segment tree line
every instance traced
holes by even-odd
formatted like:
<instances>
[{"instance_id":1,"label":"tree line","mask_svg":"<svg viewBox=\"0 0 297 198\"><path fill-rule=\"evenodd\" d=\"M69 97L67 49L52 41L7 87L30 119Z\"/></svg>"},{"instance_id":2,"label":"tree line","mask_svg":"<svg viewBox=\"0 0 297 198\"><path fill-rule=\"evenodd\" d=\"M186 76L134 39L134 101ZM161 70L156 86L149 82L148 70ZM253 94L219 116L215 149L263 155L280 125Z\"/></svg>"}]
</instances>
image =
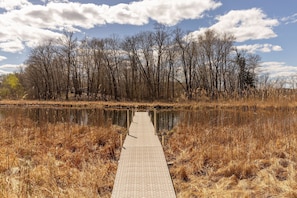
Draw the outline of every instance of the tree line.
<instances>
[{"instance_id":1,"label":"tree line","mask_svg":"<svg viewBox=\"0 0 297 198\"><path fill-rule=\"evenodd\" d=\"M178 98L183 98L191 100L198 100L204 97L212 100L223 97L242 96L251 90L255 89L256 77L255 70L258 66L260 59L258 55L249 54L234 47L235 38L229 34L219 34L215 31L209 30L195 38L178 28L170 29L162 25L156 25L153 31L147 31L123 38L114 35L107 38L85 38L78 40L72 32L65 32L63 37L56 40L47 41L32 49L26 61L26 67L19 75L20 81L27 93L27 98L43 100L65 99L102 100L153 101L174 101Z\"/></svg>"}]
</instances>

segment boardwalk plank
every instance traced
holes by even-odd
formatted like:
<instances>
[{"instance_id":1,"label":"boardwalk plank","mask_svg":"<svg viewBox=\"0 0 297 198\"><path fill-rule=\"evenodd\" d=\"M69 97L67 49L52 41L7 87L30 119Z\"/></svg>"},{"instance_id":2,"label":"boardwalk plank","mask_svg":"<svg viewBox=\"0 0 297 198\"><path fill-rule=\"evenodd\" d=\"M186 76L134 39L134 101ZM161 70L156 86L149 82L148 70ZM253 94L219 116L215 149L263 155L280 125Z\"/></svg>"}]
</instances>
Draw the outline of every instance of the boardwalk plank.
<instances>
[{"instance_id":1,"label":"boardwalk plank","mask_svg":"<svg viewBox=\"0 0 297 198\"><path fill-rule=\"evenodd\" d=\"M172 182L167 165L161 144L158 138L154 133L154 127L147 112L136 112L129 130L130 135L126 137L121 154L118 168L112 194L112 198L148 198L152 197L153 198L172 198L176 197Z\"/></svg>"}]
</instances>

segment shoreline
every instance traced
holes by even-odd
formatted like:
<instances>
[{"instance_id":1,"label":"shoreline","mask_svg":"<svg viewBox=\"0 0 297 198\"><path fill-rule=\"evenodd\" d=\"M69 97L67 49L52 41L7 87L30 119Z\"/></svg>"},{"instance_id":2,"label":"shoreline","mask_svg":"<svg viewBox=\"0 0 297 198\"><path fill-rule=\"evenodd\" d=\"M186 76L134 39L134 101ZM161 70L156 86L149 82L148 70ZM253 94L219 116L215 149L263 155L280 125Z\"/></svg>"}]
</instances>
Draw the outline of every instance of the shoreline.
<instances>
[{"instance_id":1,"label":"shoreline","mask_svg":"<svg viewBox=\"0 0 297 198\"><path fill-rule=\"evenodd\" d=\"M185 102L175 103L167 102L126 102L104 101L50 101L28 100L0 100L0 107L15 107L48 108L92 108L115 109L129 109L152 110L155 108L159 110L197 110L203 108L238 108L242 107L245 108L262 109L262 108L266 109L289 108L293 108L297 107L297 102L275 101L227 101L205 102L191 102L193 101Z\"/></svg>"}]
</instances>

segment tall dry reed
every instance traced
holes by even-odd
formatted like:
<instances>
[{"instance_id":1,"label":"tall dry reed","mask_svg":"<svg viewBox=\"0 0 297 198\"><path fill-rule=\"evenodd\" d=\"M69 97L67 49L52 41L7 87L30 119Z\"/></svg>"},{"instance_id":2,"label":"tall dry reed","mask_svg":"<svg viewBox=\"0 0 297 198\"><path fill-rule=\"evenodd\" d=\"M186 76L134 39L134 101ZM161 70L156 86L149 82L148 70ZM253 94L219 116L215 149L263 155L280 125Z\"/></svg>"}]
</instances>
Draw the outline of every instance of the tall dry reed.
<instances>
[{"instance_id":1,"label":"tall dry reed","mask_svg":"<svg viewBox=\"0 0 297 198\"><path fill-rule=\"evenodd\" d=\"M202 113L202 117L186 116L182 123L172 130L165 149L167 161L171 162L170 171L178 197L297 197L297 135L296 131L297 125L297 120L296 113L294 108L285 108L283 109L258 109L251 112L243 112L242 109L233 110L234 116L227 119L227 115L230 116L230 110L221 109L219 121L214 122Z\"/></svg>"},{"instance_id":2,"label":"tall dry reed","mask_svg":"<svg viewBox=\"0 0 297 198\"><path fill-rule=\"evenodd\" d=\"M117 130L122 130L112 125L104 127L81 126L67 123L49 124L47 123L40 126L28 119L19 117L10 117L0 121L0 197L6 198L17 197L104 197L110 197L116 172L120 149L120 142Z\"/></svg>"}]
</instances>

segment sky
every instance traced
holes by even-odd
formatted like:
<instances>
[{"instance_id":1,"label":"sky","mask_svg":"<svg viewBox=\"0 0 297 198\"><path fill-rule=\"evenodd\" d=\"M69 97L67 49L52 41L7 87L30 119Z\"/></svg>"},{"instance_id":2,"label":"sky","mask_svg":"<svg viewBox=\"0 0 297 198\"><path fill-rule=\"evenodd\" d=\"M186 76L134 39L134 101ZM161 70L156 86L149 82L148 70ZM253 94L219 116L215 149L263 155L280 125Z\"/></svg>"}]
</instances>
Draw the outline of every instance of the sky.
<instances>
[{"instance_id":1,"label":"sky","mask_svg":"<svg viewBox=\"0 0 297 198\"><path fill-rule=\"evenodd\" d=\"M293 78L297 73L297 59L296 55L297 41L297 0L291 0L175 0L80 0L0 0L0 75L18 71L20 67L25 67L24 63L33 48L47 40L59 38L65 29L75 32L75 36L79 38L90 37L105 38L115 34L123 38L130 35L134 35L142 31L154 30L154 23L160 23L172 28L178 27L194 36L201 34L208 29L212 29L220 33L232 33L236 39L235 45L239 48L261 56L261 67L257 71L261 74L268 74L272 78Z\"/></svg>"}]
</instances>

